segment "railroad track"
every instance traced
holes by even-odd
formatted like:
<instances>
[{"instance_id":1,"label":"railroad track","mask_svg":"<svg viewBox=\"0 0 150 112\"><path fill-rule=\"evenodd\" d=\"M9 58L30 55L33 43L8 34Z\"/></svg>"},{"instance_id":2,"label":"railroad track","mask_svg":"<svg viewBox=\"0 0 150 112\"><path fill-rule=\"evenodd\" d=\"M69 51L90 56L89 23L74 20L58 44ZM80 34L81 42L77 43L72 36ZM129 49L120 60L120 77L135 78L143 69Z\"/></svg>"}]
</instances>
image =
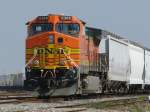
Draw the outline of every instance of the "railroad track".
<instances>
[{"instance_id":1,"label":"railroad track","mask_svg":"<svg viewBox=\"0 0 150 112\"><path fill-rule=\"evenodd\" d=\"M27 99L34 100L32 99L41 100L47 101L49 102L55 100L55 101L59 99L59 101L68 101L72 100L70 101L77 100L96 99L103 99L107 98L110 99L108 98L112 99L113 97L113 101L115 98L115 100L117 99L124 98L128 98L135 99L139 96L148 96L146 95L135 95L137 96L133 95L135 96L131 95L114 95L110 94L106 95L101 95L95 96L97 95L92 95L88 96L90 95L80 96L73 96L65 97L61 96L57 97L51 97L47 98L49 97L43 98L39 98L38 96L26 94L25 93L19 94L9 94L11 93L7 94L0 95L0 100L6 100L15 99L22 100Z\"/></svg>"},{"instance_id":2,"label":"railroad track","mask_svg":"<svg viewBox=\"0 0 150 112\"><path fill-rule=\"evenodd\" d=\"M100 102L112 102L110 101L115 102L113 101L118 102L118 105L122 105L123 103L119 102L124 100L124 102L129 103L139 102L140 101L136 99L139 97L144 95L135 95L137 96L129 95L117 95L119 96L110 94L102 95L92 95L88 96L90 95L71 97L51 97L48 99L40 99L36 96L34 96L30 94L28 93L30 92L17 92L13 93L7 92L3 92L5 93L0 93L0 104L7 103L14 103L31 102L45 102L50 103L61 102L61 101L63 102L67 100L68 101L73 102L75 100L80 100L78 101L83 100L84 101L88 100L88 104L87 102L80 103L82 104L78 103L75 105L67 105L66 108L72 107L85 106L89 104L90 103L96 103L97 101ZM113 102L112 104L109 106L113 106ZM59 107L55 107L57 108L61 108L61 106ZM96 100L91 100L93 99L98 99ZM62 108L64 107L63 105ZM145 94L144 96L146 96Z\"/></svg>"},{"instance_id":3,"label":"railroad track","mask_svg":"<svg viewBox=\"0 0 150 112\"><path fill-rule=\"evenodd\" d=\"M37 99L36 98L38 97L30 96L3 96L5 97L0 97L0 104L2 104L6 103L4 104L9 103L20 103L30 101L36 101Z\"/></svg>"},{"instance_id":4,"label":"railroad track","mask_svg":"<svg viewBox=\"0 0 150 112\"><path fill-rule=\"evenodd\" d=\"M55 97L47 99L42 99L37 96L27 95L21 95L23 96L19 95L16 96L12 95L4 95L0 96L0 104L2 104L6 103L4 104L9 103L23 103L27 102L34 103L42 103L40 102L45 103L51 103L56 102L63 101L66 99L59 97Z\"/></svg>"},{"instance_id":5,"label":"railroad track","mask_svg":"<svg viewBox=\"0 0 150 112\"><path fill-rule=\"evenodd\" d=\"M50 97L52 98L46 99L40 99L34 96L3 96L3 99L1 95L0 98L0 104L11 104L28 103L48 103L52 104L54 103L58 103L58 105L52 107L52 108L64 111L65 112L79 112L86 111L90 106L94 104L99 103L99 105L104 105L110 107L116 106L117 105L121 105L134 103L139 102L146 101L146 99L147 95L143 95L131 96L113 96L108 95L108 97L105 95L104 97L100 96L99 98L84 98L86 97L79 99L74 99L66 101L64 101L64 98Z\"/></svg>"}]
</instances>

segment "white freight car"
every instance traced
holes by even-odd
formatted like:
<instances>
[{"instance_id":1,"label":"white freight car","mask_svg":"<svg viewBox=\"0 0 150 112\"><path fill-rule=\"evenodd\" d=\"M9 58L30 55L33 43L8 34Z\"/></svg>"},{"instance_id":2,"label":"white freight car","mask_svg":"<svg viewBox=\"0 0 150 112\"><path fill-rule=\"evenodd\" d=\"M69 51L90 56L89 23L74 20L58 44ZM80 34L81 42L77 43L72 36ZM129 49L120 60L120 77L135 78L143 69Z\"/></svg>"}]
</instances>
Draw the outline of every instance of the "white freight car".
<instances>
[{"instance_id":1,"label":"white freight car","mask_svg":"<svg viewBox=\"0 0 150 112\"><path fill-rule=\"evenodd\" d=\"M109 48L108 46L109 55L108 53L109 57L109 69L108 74L109 80L122 81L126 81L127 83L130 73L129 74L130 68L130 59L129 54L128 43L126 43L122 40L116 39L110 36L108 36L108 39L109 43L108 41L109 46L108 44Z\"/></svg>"},{"instance_id":2,"label":"white freight car","mask_svg":"<svg viewBox=\"0 0 150 112\"><path fill-rule=\"evenodd\" d=\"M150 51L146 50L145 51L145 85L149 85L150 87Z\"/></svg>"},{"instance_id":3,"label":"white freight car","mask_svg":"<svg viewBox=\"0 0 150 112\"><path fill-rule=\"evenodd\" d=\"M129 84L143 84L144 82L143 75L144 77L144 49L140 47L130 44L129 45L130 62L131 64L130 77Z\"/></svg>"},{"instance_id":4,"label":"white freight car","mask_svg":"<svg viewBox=\"0 0 150 112\"><path fill-rule=\"evenodd\" d=\"M116 89L120 91L121 87L122 88L129 90L134 91L134 89L144 89L142 88L144 85L144 81L148 84L150 84L150 51L148 54L148 50L145 54L144 52L145 48L133 42L123 38L118 37L117 39L115 36L116 35L105 35L105 37L100 41L103 43L101 43L99 48L102 48L99 50L103 52L102 53L106 55L107 59L108 62L106 63L108 67L108 69L105 75L106 76L108 77L103 80L107 80L107 83L103 86L106 88L111 90L112 89L116 91ZM146 64L145 66L145 61L147 61ZM145 75L145 79L144 79L144 75ZM146 53L146 58L145 56ZM100 59L103 60L105 59Z\"/></svg>"}]
</instances>

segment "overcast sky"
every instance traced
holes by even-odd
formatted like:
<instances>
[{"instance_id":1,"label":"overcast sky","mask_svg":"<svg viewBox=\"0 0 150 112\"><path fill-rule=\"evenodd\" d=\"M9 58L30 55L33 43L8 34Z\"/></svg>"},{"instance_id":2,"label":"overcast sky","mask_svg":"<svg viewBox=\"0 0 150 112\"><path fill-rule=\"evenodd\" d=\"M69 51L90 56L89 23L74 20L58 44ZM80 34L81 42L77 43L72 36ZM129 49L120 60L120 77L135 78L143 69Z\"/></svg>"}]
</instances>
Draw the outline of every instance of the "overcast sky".
<instances>
[{"instance_id":1,"label":"overcast sky","mask_svg":"<svg viewBox=\"0 0 150 112\"><path fill-rule=\"evenodd\" d=\"M150 0L0 0L0 74L14 73L23 71L24 68L25 48L26 28L25 23L29 20L37 16L42 15L46 15L50 13L59 13L69 15L74 15L83 20L87 22L87 24L91 26L100 28L105 29L120 35L129 39L137 41L150 48L150 43L149 45L150 39Z\"/></svg>"}]
</instances>

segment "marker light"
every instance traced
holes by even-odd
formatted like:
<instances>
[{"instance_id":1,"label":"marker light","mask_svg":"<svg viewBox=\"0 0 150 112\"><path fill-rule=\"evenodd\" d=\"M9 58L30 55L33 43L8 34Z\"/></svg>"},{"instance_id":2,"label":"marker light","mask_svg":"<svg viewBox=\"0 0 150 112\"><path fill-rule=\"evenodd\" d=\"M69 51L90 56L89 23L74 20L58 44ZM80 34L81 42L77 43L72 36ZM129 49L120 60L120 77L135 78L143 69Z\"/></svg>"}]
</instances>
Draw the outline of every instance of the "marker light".
<instances>
[{"instance_id":1,"label":"marker light","mask_svg":"<svg viewBox=\"0 0 150 112\"><path fill-rule=\"evenodd\" d=\"M72 19L72 17L70 16L60 16L60 20L63 21L71 21Z\"/></svg>"}]
</instances>

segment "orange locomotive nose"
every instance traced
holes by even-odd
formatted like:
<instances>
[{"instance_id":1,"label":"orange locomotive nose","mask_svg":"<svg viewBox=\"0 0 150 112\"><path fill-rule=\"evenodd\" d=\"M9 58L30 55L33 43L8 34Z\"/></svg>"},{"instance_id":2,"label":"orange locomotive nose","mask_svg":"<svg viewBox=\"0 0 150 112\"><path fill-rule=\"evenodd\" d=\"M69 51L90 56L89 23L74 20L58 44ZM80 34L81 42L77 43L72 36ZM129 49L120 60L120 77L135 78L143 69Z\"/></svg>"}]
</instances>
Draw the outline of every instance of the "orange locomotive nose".
<instances>
[{"instance_id":1,"label":"orange locomotive nose","mask_svg":"<svg viewBox=\"0 0 150 112\"><path fill-rule=\"evenodd\" d=\"M41 77L46 79L51 80L55 78L57 78L58 79L54 81L53 80L53 84L48 83L50 84L46 87L54 85L54 82L56 81L58 85L58 83L62 82L62 78L66 78L63 80L65 80L72 77L72 82L74 82L77 76L77 72L80 65L80 37L82 26L82 24L80 20L73 16L52 15L47 15L49 16L40 16L34 19L34 20L27 23L28 27L28 36L26 40L26 77L27 75L26 83L31 82L31 86L32 85L32 81L30 80L34 80L34 85L36 80L36 82L40 82ZM66 85L61 84L64 86L70 85L70 81L65 83ZM34 52L36 48L37 52ZM37 83L36 86L38 85ZM47 80L46 81L47 84Z\"/></svg>"}]
</instances>

